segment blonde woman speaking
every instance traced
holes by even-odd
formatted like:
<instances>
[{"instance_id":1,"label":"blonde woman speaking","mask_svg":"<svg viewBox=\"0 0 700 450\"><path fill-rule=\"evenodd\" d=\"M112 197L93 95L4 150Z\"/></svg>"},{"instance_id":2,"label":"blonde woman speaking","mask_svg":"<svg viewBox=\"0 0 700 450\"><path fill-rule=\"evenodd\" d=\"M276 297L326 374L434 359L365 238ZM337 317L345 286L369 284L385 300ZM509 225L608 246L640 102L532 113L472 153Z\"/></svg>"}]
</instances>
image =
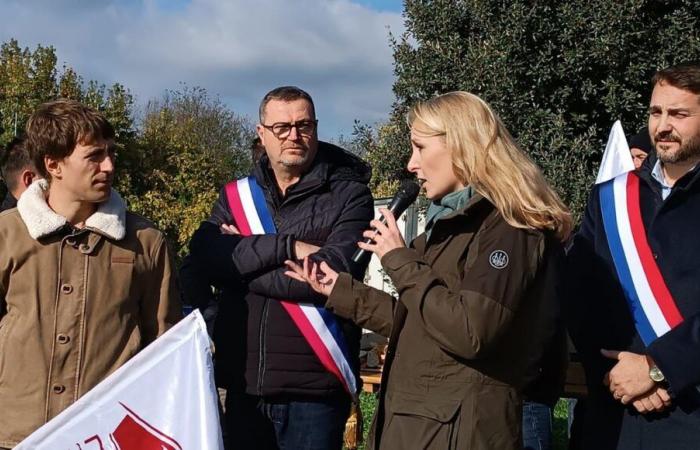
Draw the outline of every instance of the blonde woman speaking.
<instances>
[{"instance_id":1,"label":"blonde woman speaking","mask_svg":"<svg viewBox=\"0 0 700 450\"><path fill-rule=\"evenodd\" d=\"M407 167L420 181L431 204L427 212L426 231L406 247L392 215L385 209L386 225L375 219L364 237L373 237L373 243L357 245L376 254L397 289L399 299L359 282L346 273L337 273L323 262L320 267L306 258L301 266L288 260L288 276L309 283L314 290L328 296L326 307L334 313L390 338L379 403L367 446L373 449L518 449L522 447L521 426L522 390L537 374L537 362L555 329L556 301L555 286L562 245L571 228L571 216L534 163L520 150L500 120L483 100L467 92L451 92L416 105L408 115L413 153Z\"/></svg>"}]
</instances>

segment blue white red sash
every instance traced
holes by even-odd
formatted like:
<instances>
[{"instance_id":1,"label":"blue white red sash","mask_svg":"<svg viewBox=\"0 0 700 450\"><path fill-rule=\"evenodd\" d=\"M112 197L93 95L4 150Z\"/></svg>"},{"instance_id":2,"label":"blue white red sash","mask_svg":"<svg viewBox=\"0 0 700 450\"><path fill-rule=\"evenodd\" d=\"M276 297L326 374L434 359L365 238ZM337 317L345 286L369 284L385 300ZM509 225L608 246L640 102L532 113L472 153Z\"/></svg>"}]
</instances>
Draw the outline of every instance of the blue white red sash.
<instances>
[{"instance_id":1,"label":"blue white red sash","mask_svg":"<svg viewBox=\"0 0 700 450\"><path fill-rule=\"evenodd\" d=\"M642 339L647 346L658 337L664 334L682 322L683 318L662 276L650 247L641 214L639 192L639 179L635 172L628 172L600 185L600 200L602 216L609 247L618 276L633 316L636 327Z\"/></svg>"},{"instance_id":2,"label":"blue white red sash","mask_svg":"<svg viewBox=\"0 0 700 450\"><path fill-rule=\"evenodd\" d=\"M341 329L334 315L325 309L311 304L299 303L283 300L279 300L282 305L299 329L324 367L339 379L351 396L356 396L357 382L349 362L349 352ZM230 208L237 228L244 237L256 234L276 234L276 229L273 219L268 209L263 192L254 177L247 177L227 184L225 188Z\"/></svg>"}]
</instances>

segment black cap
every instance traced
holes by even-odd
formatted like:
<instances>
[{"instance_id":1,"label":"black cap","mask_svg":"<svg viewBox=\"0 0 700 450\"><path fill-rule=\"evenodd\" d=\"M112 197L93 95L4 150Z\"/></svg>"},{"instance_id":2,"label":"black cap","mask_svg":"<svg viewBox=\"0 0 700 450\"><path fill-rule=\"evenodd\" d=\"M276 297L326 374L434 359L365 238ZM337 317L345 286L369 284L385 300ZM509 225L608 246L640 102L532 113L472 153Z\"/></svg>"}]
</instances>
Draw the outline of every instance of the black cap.
<instances>
[{"instance_id":1,"label":"black cap","mask_svg":"<svg viewBox=\"0 0 700 450\"><path fill-rule=\"evenodd\" d=\"M635 135L631 136L628 140L629 146L631 148L636 148L640 149L648 154L654 150L649 134L648 128L644 127Z\"/></svg>"}]
</instances>

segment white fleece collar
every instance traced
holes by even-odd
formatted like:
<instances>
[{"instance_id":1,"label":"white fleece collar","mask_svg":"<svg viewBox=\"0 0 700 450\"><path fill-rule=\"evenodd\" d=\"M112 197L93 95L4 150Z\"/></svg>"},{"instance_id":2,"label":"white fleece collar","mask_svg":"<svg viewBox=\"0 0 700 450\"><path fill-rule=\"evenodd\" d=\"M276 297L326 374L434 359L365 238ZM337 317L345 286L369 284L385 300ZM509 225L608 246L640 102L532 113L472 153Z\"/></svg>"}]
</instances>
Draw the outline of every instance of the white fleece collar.
<instances>
[{"instance_id":1,"label":"white fleece collar","mask_svg":"<svg viewBox=\"0 0 700 450\"><path fill-rule=\"evenodd\" d=\"M28 230L31 237L37 239L55 232L67 224L67 220L53 211L46 202L46 195L49 185L47 181L42 178L32 183L20 197L17 203L17 209ZM115 240L121 240L125 235L126 207L123 200L116 191L112 190L109 199L99 205L97 211L86 220L85 226Z\"/></svg>"}]
</instances>

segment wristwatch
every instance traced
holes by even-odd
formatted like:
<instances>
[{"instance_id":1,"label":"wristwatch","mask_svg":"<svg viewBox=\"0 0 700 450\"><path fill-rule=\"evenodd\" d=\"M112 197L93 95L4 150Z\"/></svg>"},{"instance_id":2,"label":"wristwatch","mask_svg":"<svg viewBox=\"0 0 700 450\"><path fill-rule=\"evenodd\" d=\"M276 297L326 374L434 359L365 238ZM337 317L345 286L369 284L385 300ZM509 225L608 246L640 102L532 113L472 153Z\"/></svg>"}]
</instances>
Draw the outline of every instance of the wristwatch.
<instances>
[{"instance_id":1,"label":"wristwatch","mask_svg":"<svg viewBox=\"0 0 700 450\"><path fill-rule=\"evenodd\" d=\"M665 381L665 379L664 375L660 369L655 365L650 368L649 373L649 377L655 382L659 383Z\"/></svg>"}]
</instances>

